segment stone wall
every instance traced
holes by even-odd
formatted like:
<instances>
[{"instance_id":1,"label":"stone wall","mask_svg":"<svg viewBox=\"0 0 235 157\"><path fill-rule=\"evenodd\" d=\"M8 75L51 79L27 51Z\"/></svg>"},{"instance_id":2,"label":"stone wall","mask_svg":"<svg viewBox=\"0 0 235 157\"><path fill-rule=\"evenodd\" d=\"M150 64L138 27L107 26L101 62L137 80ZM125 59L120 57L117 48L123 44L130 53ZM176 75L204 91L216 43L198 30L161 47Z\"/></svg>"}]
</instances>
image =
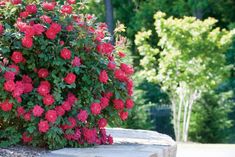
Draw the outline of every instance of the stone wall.
<instances>
[{"instance_id":1,"label":"stone wall","mask_svg":"<svg viewBox=\"0 0 235 157\"><path fill-rule=\"evenodd\" d=\"M176 144L172 138L166 135L158 133L153 131L139 130L126 129L116 128L110 129L106 131L114 137L114 145L105 145L97 146L90 148L66 148L50 152L44 157L176 157L176 148L177 150Z\"/></svg>"}]
</instances>

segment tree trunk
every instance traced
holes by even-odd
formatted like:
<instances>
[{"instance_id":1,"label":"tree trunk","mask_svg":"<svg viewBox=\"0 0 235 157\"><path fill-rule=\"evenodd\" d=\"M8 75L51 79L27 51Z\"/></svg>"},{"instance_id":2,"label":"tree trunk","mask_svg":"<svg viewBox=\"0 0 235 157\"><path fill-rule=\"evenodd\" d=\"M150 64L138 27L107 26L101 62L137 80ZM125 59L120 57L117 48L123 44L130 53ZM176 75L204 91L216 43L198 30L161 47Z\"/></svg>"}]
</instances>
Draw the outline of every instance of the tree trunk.
<instances>
[{"instance_id":1,"label":"tree trunk","mask_svg":"<svg viewBox=\"0 0 235 157\"><path fill-rule=\"evenodd\" d=\"M189 106L187 116L186 124L185 128L185 132L183 136L183 141L186 142L187 142L188 138L188 135L190 122L192 110L193 105L198 98L200 97L200 93L198 91L194 91L191 95L190 93L189 100Z\"/></svg>"},{"instance_id":2,"label":"tree trunk","mask_svg":"<svg viewBox=\"0 0 235 157\"><path fill-rule=\"evenodd\" d=\"M189 104L189 100L186 100L184 104L184 113L183 126L183 130L182 128L183 132L183 138L185 136L186 132L186 124L188 113Z\"/></svg>"},{"instance_id":3,"label":"tree trunk","mask_svg":"<svg viewBox=\"0 0 235 157\"><path fill-rule=\"evenodd\" d=\"M191 103L190 101L187 115L186 125L185 128L185 132L183 136L184 136L183 139L184 142L187 142L188 138L188 133L189 127L191 116L192 108L194 101L195 100L191 100ZM190 96L189 98L191 98Z\"/></svg>"},{"instance_id":4,"label":"tree trunk","mask_svg":"<svg viewBox=\"0 0 235 157\"><path fill-rule=\"evenodd\" d=\"M176 124L177 126L177 121L176 116L177 118L176 114L177 116L176 107L176 102L172 101L172 105L173 115L173 122L174 132L176 140L177 141L178 140L177 133L177 129ZM173 100L174 100L174 99L173 98Z\"/></svg>"},{"instance_id":5,"label":"tree trunk","mask_svg":"<svg viewBox=\"0 0 235 157\"><path fill-rule=\"evenodd\" d=\"M108 29L112 37L111 40L112 43L114 43L114 36L113 38L114 32L114 20L113 13L113 9L112 5L111 0L104 0L105 6L106 22L108 26Z\"/></svg>"},{"instance_id":6,"label":"tree trunk","mask_svg":"<svg viewBox=\"0 0 235 157\"><path fill-rule=\"evenodd\" d=\"M185 91L183 83L182 83L178 89L179 102L178 106L178 110L177 123L177 141L181 141L181 136L182 138L181 133L182 135L181 128L181 121L182 117L181 119L182 108L185 97Z\"/></svg>"}]
</instances>

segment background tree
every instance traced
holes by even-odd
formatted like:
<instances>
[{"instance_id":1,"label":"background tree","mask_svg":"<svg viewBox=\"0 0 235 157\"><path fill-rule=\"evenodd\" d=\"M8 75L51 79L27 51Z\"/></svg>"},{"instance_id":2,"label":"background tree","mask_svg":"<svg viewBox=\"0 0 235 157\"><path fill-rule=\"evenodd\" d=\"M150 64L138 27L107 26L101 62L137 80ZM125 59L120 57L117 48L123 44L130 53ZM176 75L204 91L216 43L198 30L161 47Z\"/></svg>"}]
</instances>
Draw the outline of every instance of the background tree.
<instances>
[{"instance_id":1,"label":"background tree","mask_svg":"<svg viewBox=\"0 0 235 157\"><path fill-rule=\"evenodd\" d=\"M114 43L113 34L114 36L114 24L113 11L113 7L111 1L112 0L104 0L105 6L105 10L106 24L108 25L108 29L111 34L112 38L112 42Z\"/></svg>"},{"instance_id":2,"label":"background tree","mask_svg":"<svg viewBox=\"0 0 235 157\"><path fill-rule=\"evenodd\" d=\"M152 48L158 47L157 45L159 38L155 36L157 36L154 25L151 25L154 21L153 15L159 10L167 13L167 16L181 17L186 16L194 16L201 20L211 17L218 19L218 22L214 25L223 28L230 28L230 29L235 27L235 14L230 13L235 11L235 1L233 0L188 0L149 0L145 1L137 0L112 0L113 11L114 19L114 24L118 21L122 22L127 27L127 31L123 33L128 37L130 44L130 48L134 61L133 63L136 71L141 71L143 67L139 66L140 60L142 60L143 56L138 54L136 46L134 42L136 34L140 31L152 30L152 33L148 39L148 43L150 44ZM159 97L158 93L161 93L161 87L156 83L149 82L145 80L141 83L136 83L136 88L140 88L143 92L139 93L138 97L146 97L145 101L141 101L136 100L136 104L140 106L147 104L150 102L154 103L154 109L165 104L161 103L155 103L154 100ZM97 14L100 21L105 21L105 5L103 0L87 0L87 11ZM227 80L223 82L217 92L222 92L231 90L235 93L234 81L235 79L234 74L234 70L231 70L230 75ZM162 122L158 120L151 124L159 131L168 134L168 127L171 124L166 124L166 122ZM234 46L228 50L227 54L227 64L235 64L234 57L235 51ZM158 90L155 97L148 93L148 89L154 89ZM158 68L157 61L160 55L154 55L155 61L156 59L155 70L157 74ZM235 119L235 107L232 113L228 114L230 119ZM127 127L132 127L133 122L129 122ZM230 132L235 131L235 124L233 121L233 128ZM233 94L233 98L229 98L235 102L235 94ZM162 100L167 101L164 96L159 98ZM233 142L235 138L234 134L230 141ZM211 96L211 99L215 99L217 96ZM205 98L204 93L201 99ZM208 103L209 101L200 100ZM167 129L163 131L162 128L167 128ZM142 88L143 87L149 87L147 88ZM155 88L158 86L160 88ZM198 109L203 109L202 107ZM207 91L206 93L211 91ZM191 126L194 127L195 125Z\"/></svg>"},{"instance_id":3,"label":"background tree","mask_svg":"<svg viewBox=\"0 0 235 157\"><path fill-rule=\"evenodd\" d=\"M191 17L186 17L179 19L171 17L169 18L165 18L166 14L159 12L155 16L155 24L157 33L160 38L158 45L161 47L161 52L156 48L152 48L146 41L150 36L152 32L139 33L136 37L136 44L139 46L138 49L143 57L141 64L144 68L143 72L149 81L160 82L162 87L169 95L172 103L173 117L174 118L173 122L177 141L187 141L192 107L196 100L198 100L203 92L213 89L227 77L229 72L229 69L226 64L225 53L228 48L231 41L232 33L225 30L221 30L218 28L213 28L217 20L211 18L201 21ZM156 58L160 53L160 57L158 61Z\"/></svg>"}]
</instances>

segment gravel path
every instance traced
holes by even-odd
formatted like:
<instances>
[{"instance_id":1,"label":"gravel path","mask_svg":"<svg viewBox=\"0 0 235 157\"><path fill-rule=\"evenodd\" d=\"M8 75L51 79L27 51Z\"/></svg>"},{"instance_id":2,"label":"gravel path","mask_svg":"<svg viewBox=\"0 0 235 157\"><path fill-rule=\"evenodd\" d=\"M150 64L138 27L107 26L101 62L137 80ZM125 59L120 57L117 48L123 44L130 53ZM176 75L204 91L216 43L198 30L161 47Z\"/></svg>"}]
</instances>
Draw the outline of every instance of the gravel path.
<instances>
[{"instance_id":1,"label":"gravel path","mask_svg":"<svg viewBox=\"0 0 235 157\"><path fill-rule=\"evenodd\" d=\"M36 148L28 146L13 146L15 147L4 148L0 148L0 157L37 157L42 156L49 151L46 150L41 148Z\"/></svg>"}]
</instances>

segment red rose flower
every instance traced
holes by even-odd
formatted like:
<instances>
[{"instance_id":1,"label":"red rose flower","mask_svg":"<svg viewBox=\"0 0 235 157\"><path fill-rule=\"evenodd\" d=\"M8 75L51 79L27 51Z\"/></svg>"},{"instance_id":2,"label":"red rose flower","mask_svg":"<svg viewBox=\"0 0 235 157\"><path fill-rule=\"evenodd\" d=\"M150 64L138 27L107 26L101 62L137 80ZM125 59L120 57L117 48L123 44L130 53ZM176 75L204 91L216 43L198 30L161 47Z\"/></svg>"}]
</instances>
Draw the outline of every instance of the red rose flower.
<instances>
[{"instance_id":1,"label":"red rose flower","mask_svg":"<svg viewBox=\"0 0 235 157\"><path fill-rule=\"evenodd\" d=\"M99 42L103 41L102 40L105 36L104 32L100 31L96 31L95 33L96 37L96 40Z\"/></svg>"},{"instance_id":2,"label":"red rose flower","mask_svg":"<svg viewBox=\"0 0 235 157\"><path fill-rule=\"evenodd\" d=\"M22 0L11 0L11 3L14 5L21 4L22 2Z\"/></svg>"},{"instance_id":3,"label":"red rose flower","mask_svg":"<svg viewBox=\"0 0 235 157\"><path fill-rule=\"evenodd\" d=\"M52 23L50 27L50 29L52 29L56 34L60 32L61 30L62 29L60 24L56 23Z\"/></svg>"},{"instance_id":4,"label":"red rose flower","mask_svg":"<svg viewBox=\"0 0 235 157\"><path fill-rule=\"evenodd\" d=\"M109 99L113 96L113 93L112 92L108 92L103 94L104 96L105 97Z\"/></svg>"},{"instance_id":5,"label":"red rose flower","mask_svg":"<svg viewBox=\"0 0 235 157\"><path fill-rule=\"evenodd\" d=\"M55 31L49 28L46 32L47 33L45 33L48 39L54 40L56 37L56 33L54 32Z\"/></svg>"},{"instance_id":6,"label":"red rose flower","mask_svg":"<svg viewBox=\"0 0 235 157\"><path fill-rule=\"evenodd\" d=\"M31 115L28 111L28 113L24 114L24 120L27 121L31 121Z\"/></svg>"},{"instance_id":7,"label":"red rose flower","mask_svg":"<svg viewBox=\"0 0 235 157\"><path fill-rule=\"evenodd\" d=\"M102 43L98 45L97 46L97 51L102 54L107 54L107 55L111 54L114 49L113 45L109 43Z\"/></svg>"},{"instance_id":8,"label":"red rose flower","mask_svg":"<svg viewBox=\"0 0 235 157\"><path fill-rule=\"evenodd\" d=\"M39 130L41 133L45 133L49 130L49 126L48 121L40 121L38 125Z\"/></svg>"},{"instance_id":9,"label":"red rose flower","mask_svg":"<svg viewBox=\"0 0 235 157\"><path fill-rule=\"evenodd\" d=\"M55 110L50 110L46 112L45 117L48 122L54 123L57 119L57 114Z\"/></svg>"},{"instance_id":10,"label":"red rose flower","mask_svg":"<svg viewBox=\"0 0 235 157\"><path fill-rule=\"evenodd\" d=\"M24 85L22 81L17 81L15 84L15 88L12 94L13 97L16 98L21 96L24 92Z\"/></svg>"},{"instance_id":11,"label":"red rose flower","mask_svg":"<svg viewBox=\"0 0 235 157\"><path fill-rule=\"evenodd\" d=\"M15 98L19 104L20 103L22 102L22 98L19 96L20 97L15 97Z\"/></svg>"},{"instance_id":12,"label":"red rose flower","mask_svg":"<svg viewBox=\"0 0 235 157\"><path fill-rule=\"evenodd\" d=\"M20 13L20 17L24 19L25 17L26 19L29 15L30 14L26 11L24 11Z\"/></svg>"},{"instance_id":13,"label":"red rose flower","mask_svg":"<svg viewBox=\"0 0 235 157\"><path fill-rule=\"evenodd\" d=\"M33 85L30 83L23 83L24 87L24 93L30 93L33 89Z\"/></svg>"},{"instance_id":14,"label":"red rose flower","mask_svg":"<svg viewBox=\"0 0 235 157\"><path fill-rule=\"evenodd\" d=\"M123 110L124 108L124 102L120 99L115 99L113 100L114 108L117 110Z\"/></svg>"},{"instance_id":15,"label":"red rose flower","mask_svg":"<svg viewBox=\"0 0 235 157\"><path fill-rule=\"evenodd\" d=\"M71 105L68 101L64 101L66 102L62 102L64 103L61 105L64 110L66 111L70 111L72 106Z\"/></svg>"},{"instance_id":16,"label":"red rose flower","mask_svg":"<svg viewBox=\"0 0 235 157\"><path fill-rule=\"evenodd\" d=\"M92 129L84 128L82 129L83 135L84 137L87 142L87 143L92 144L96 143L97 135L96 129Z\"/></svg>"},{"instance_id":17,"label":"red rose flower","mask_svg":"<svg viewBox=\"0 0 235 157\"><path fill-rule=\"evenodd\" d=\"M77 128L76 130L75 128L75 132L73 138L73 139L77 141L81 138L81 130Z\"/></svg>"},{"instance_id":18,"label":"red rose flower","mask_svg":"<svg viewBox=\"0 0 235 157\"><path fill-rule=\"evenodd\" d=\"M67 60L65 59L70 59L71 57L71 51L66 48L63 48L61 51L60 55L63 59Z\"/></svg>"},{"instance_id":19,"label":"red rose flower","mask_svg":"<svg viewBox=\"0 0 235 157\"><path fill-rule=\"evenodd\" d=\"M11 60L15 63L17 64L23 61L24 59L22 53L17 51L14 51L11 57Z\"/></svg>"},{"instance_id":20,"label":"red rose flower","mask_svg":"<svg viewBox=\"0 0 235 157\"><path fill-rule=\"evenodd\" d=\"M70 93L68 93L67 100L72 106L77 100L78 100L74 94Z\"/></svg>"},{"instance_id":21,"label":"red rose flower","mask_svg":"<svg viewBox=\"0 0 235 157\"><path fill-rule=\"evenodd\" d=\"M4 101L6 102L0 103L0 105L1 109L6 112L11 111L13 106L13 105L11 102L10 104L8 100Z\"/></svg>"},{"instance_id":22,"label":"red rose flower","mask_svg":"<svg viewBox=\"0 0 235 157\"><path fill-rule=\"evenodd\" d=\"M46 95L43 99L43 103L48 106L52 105L54 102L55 101L53 96L51 95Z\"/></svg>"},{"instance_id":23,"label":"red rose flower","mask_svg":"<svg viewBox=\"0 0 235 157\"><path fill-rule=\"evenodd\" d=\"M106 127L107 124L107 120L105 118L101 118L100 120L99 118L98 124L99 128L103 128Z\"/></svg>"},{"instance_id":24,"label":"red rose flower","mask_svg":"<svg viewBox=\"0 0 235 157\"><path fill-rule=\"evenodd\" d=\"M32 37L35 35L35 31L33 27L31 26L26 26L24 31L25 35L25 37L31 38Z\"/></svg>"},{"instance_id":25,"label":"red rose flower","mask_svg":"<svg viewBox=\"0 0 235 157\"><path fill-rule=\"evenodd\" d=\"M27 75L23 75L22 78L22 82L25 83L32 83L32 79Z\"/></svg>"},{"instance_id":26,"label":"red rose flower","mask_svg":"<svg viewBox=\"0 0 235 157\"><path fill-rule=\"evenodd\" d=\"M28 13L33 14L37 13L37 9L36 5L32 4L28 5L27 4L26 8L25 8Z\"/></svg>"},{"instance_id":27,"label":"red rose flower","mask_svg":"<svg viewBox=\"0 0 235 157\"><path fill-rule=\"evenodd\" d=\"M58 116L63 116L65 113L65 111L62 106L57 106L55 107L55 111L56 111Z\"/></svg>"},{"instance_id":28,"label":"red rose flower","mask_svg":"<svg viewBox=\"0 0 235 157\"><path fill-rule=\"evenodd\" d=\"M128 112L125 112L123 111L119 113L119 116L122 121L125 121L128 117Z\"/></svg>"},{"instance_id":29,"label":"red rose flower","mask_svg":"<svg viewBox=\"0 0 235 157\"><path fill-rule=\"evenodd\" d=\"M68 5L63 5L61 9L61 12L64 14L71 14L72 12L72 6Z\"/></svg>"},{"instance_id":30,"label":"red rose flower","mask_svg":"<svg viewBox=\"0 0 235 157\"><path fill-rule=\"evenodd\" d=\"M134 105L134 103L132 99L127 99L126 102L126 108L128 109L132 109Z\"/></svg>"},{"instance_id":31,"label":"red rose flower","mask_svg":"<svg viewBox=\"0 0 235 157\"><path fill-rule=\"evenodd\" d=\"M109 136L108 137L108 142L109 144L113 144L113 137Z\"/></svg>"},{"instance_id":32,"label":"red rose flower","mask_svg":"<svg viewBox=\"0 0 235 157\"><path fill-rule=\"evenodd\" d=\"M38 75L39 78L44 78L48 77L49 73L47 69L41 68L40 70L39 68Z\"/></svg>"},{"instance_id":33,"label":"red rose flower","mask_svg":"<svg viewBox=\"0 0 235 157\"><path fill-rule=\"evenodd\" d=\"M126 54L122 52L118 52L118 54L120 58L124 58L126 55Z\"/></svg>"},{"instance_id":34,"label":"red rose flower","mask_svg":"<svg viewBox=\"0 0 235 157\"><path fill-rule=\"evenodd\" d=\"M115 62L114 61L114 57L111 55L108 56L109 61Z\"/></svg>"},{"instance_id":35,"label":"red rose flower","mask_svg":"<svg viewBox=\"0 0 235 157\"><path fill-rule=\"evenodd\" d=\"M110 61L108 64L108 69L110 70L114 70L116 68L116 64L114 62Z\"/></svg>"},{"instance_id":36,"label":"red rose flower","mask_svg":"<svg viewBox=\"0 0 235 157\"><path fill-rule=\"evenodd\" d=\"M92 103L90 107L91 112L93 115L97 115L101 113L101 105L98 103Z\"/></svg>"},{"instance_id":37,"label":"red rose flower","mask_svg":"<svg viewBox=\"0 0 235 157\"><path fill-rule=\"evenodd\" d=\"M114 73L115 78L119 80L120 81L125 81L127 78L126 73L125 75L125 71L124 73L123 71L119 69L120 70L116 70Z\"/></svg>"},{"instance_id":38,"label":"red rose flower","mask_svg":"<svg viewBox=\"0 0 235 157\"><path fill-rule=\"evenodd\" d=\"M42 34L45 30L45 28L40 24L34 24L33 27L36 35L42 35Z\"/></svg>"},{"instance_id":39,"label":"red rose flower","mask_svg":"<svg viewBox=\"0 0 235 157\"><path fill-rule=\"evenodd\" d=\"M86 17L87 20L91 20L93 17L93 15L89 14L87 14Z\"/></svg>"},{"instance_id":40,"label":"red rose flower","mask_svg":"<svg viewBox=\"0 0 235 157\"><path fill-rule=\"evenodd\" d=\"M16 25L16 26L20 31L21 32L25 32L27 27L28 27L28 25L20 20L17 20Z\"/></svg>"},{"instance_id":41,"label":"red rose flower","mask_svg":"<svg viewBox=\"0 0 235 157\"><path fill-rule=\"evenodd\" d=\"M64 45L64 41L60 41L59 43L62 47Z\"/></svg>"},{"instance_id":42,"label":"red rose flower","mask_svg":"<svg viewBox=\"0 0 235 157\"><path fill-rule=\"evenodd\" d=\"M71 32L74 28L72 24L67 26L66 25L66 30L69 32Z\"/></svg>"},{"instance_id":43,"label":"red rose flower","mask_svg":"<svg viewBox=\"0 0 235 157\"><path fill-rule=\"evenodd\" d=\"M43 9L49 11L50 11L54 10L55 6L55 3L51 2L52 3L47 2L43 2L42 5Z\"/></svg>"},{"instance_id":44,"label":"red rose flower","mask_svg":"<svg viewBox=\"0 0 235 157\"><path fill-rule=\"evenodd\" d=\"M127 74L128 75L130 75L134 73L134 70L132 66L122 63L120 66L121 70Z\"/></svg>"},{"instance_id":45,"label":"red rose flower","mask_svg":"<svg viewBox=\"0 0 235 157\"><path fill-rule=\"evenodd\" d=\"M72 62L72 66L75 67L75 66L79 67L81 64L81 59L79 57L75 57Z\"/></svg>"},{"instance_id":46,"label":"red rose flower","mask_svg":"<svg viewBox=\"0 0 235 157\"><path fill-rule=\"evenodd\" d=\"M33 39L30 37L24 36L26 37L22 38L21 42L22 40L22 45L27 48L31 48L33 45Z\"/></svg>"},{"instance_id":47,"label":"red rose flower","mask_svg":"<svg viewBox=\"0 0 235 157\"><path fill-rule=\"evenodd\" d=\"M66 77L65 76L64 81L68 84L73 84L76 80L76 75L72 73L68 73Z\"/></svg>"},{"instance_id":48,"label":"red rose flower","mask_svg":"<svg viewBox=\"0 0 235 157\"><path fill-rule=\"evenodd\" d=\"M50 17L45 15L43 15L39 18L44 22L50 24L52 21Z\"/></svg>"},{"instance_id":49,"label":"red rose flower","mask_svg":"<svg viewBox=\"0 0 235 157\"><path fill-rule=\"evenodd\" d=\"M39 87L37 88L37 92L42 96L44 96L48 94L49 94L50 90L50 85L46 84L44 84L40 83Z\"/></svg>"},{"instance_id":50,"label":"red rose flower","mask_svg":"<svg viewBox=\"0 0 235 157\"><path fill-rule=\"evenodd\" d=\"M33 138L31 138L33 137L27 134L29 133L25 132L22 134L22 139L24 143L28 143L31 142Z\"/></svg>"},{"instance_id":51,"label":"red rose flower","mask_svg":"<svg viewBox=\"0 0 235 157\"><path fill-rule=\"evenodd\" d=\"M15 89L15 82L12 80L8 80L10 81L6 81L4 84L4 90L10 92L14 91Z\"/></svg>"},{"instance_id":52,"label":"red rose flower","mask_svg":"<svg viewBox=\"0 0 235 157\"><path fill-rule=\"evenodd\" d=\"M4 32L4 28L2 24L0 24L0 35Z\"/></svg>"},{"instance_id":53,"label":"red rose flower","mask_svg":"<svg viewBox=\"0 0 235 157\"><path fill-rule=\"evenodd\" d=\"M4 76L5 80L14 80L15 78L15 74L16 76L15 72L8 71L4 73Z\"/></svg>"},{"instance_id":54,"label":"red rose flower","mask_svg":"<svg viewBox=\"0 0 235 157\"><path fill-rule=\"evenodd\" d=\"M17 115L18 117L24 115L25 113L25 111L23 107L21 106L17 108Z\"/></svg>"},{"instance_id":55,"label":"red rose flower","mask_svg":"<svg viewBox=\"0 0 235 157\"><path fill-rule=\"evenodd\" d=\"M76 0L68 0L66 1L70 4L75 4L76 2Z\"/></svg>"},{"instance_id":56,"label":"red rose flower","mask_svg":"<svg viewBox=\"0 0 235 157\"><path fill-rule=\"evenodd\" d=\"M6 2L4 1L2 2L0 2L0 7L4 7L6 4Z\"/></svg>"},{"instance_id":57,"label":"red rose flower","mask_svg":"<svg viewBox=\"0 0 235 157\"><path fill-rule=\"evenodd\" d=\"M88 114L86 110L80 110L80 111L77 116L77 117L79 121L84 122L87 120L88 116Z\"/></svg>"},{"instance_id":58,"label":"red rose flower","mask_svg":"<svg viewBox=\"0 0 235 157\"><path fill-rule=\"evenodd\" d=\"M106 84L108 80L108 75L106 71L104 70L103 69L100 73L99 77L99 81L102 83Z\"/></svg>"},{"instance_id":59,"label":"red rose flower","mask_svg":"<svg viewBox=\"0 0 235 157\"><path fill-rule=\"evenodd\" d=\"M100 100L100 104L102 109L106 108L109 104L109 99L105 97L102 97Z\"/></svg>"},{"instance_id":60,"label":"red rose flower","mask_svg":"<svg viewBox=\"0 0 235 157\"><path fill-rule=\"evenodd\" d=\"M133 81L129 79L127 79L126 83L126 87L129 95L132 96L133 92Z\"/></svg>"},{"instance_id":61,"label":"red rose flower","mask_svg":"<svg viewBox=\"0 0 235 157\"><path fill-rule=\"evenodd\" d=\"M107 30L107 24L105 23L100 23L99 25L99 29L103 30Z\"/></svg>"},{"instance_id":62,"label":"red rose flower","mask_svg":"<svg viewBox=\"0 0 235 157\"><path fill-rule=\"evenodd\" d=\"M42 116L42 115L44 111L44 110L41 106L37 105L35 105L32 112L34 113L32 114L36 117L38 117Z\"/></svg>"}]
</instances>

